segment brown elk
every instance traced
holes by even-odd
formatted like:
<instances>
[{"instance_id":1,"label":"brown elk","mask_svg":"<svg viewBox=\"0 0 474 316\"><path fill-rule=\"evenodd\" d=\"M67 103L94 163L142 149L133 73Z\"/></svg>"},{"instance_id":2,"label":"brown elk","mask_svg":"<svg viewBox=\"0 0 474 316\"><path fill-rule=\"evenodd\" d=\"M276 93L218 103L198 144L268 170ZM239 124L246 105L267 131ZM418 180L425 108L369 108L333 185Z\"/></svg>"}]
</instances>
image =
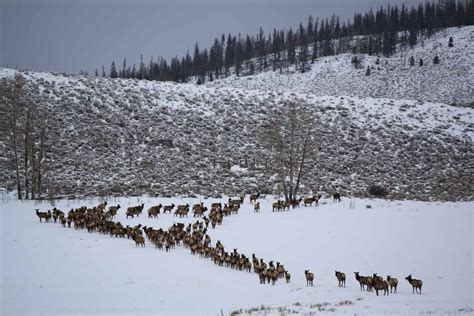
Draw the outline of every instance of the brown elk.
<instances>
[{"instance_id":1,"label":"brown elk","mask_svg":"<svg viewBox=\"0 0 474 316\"><path fill-rule=\"evenodd\" d=\"M313 203L318 200L318 197L315 195L309 198L306 198L303 200L304 206L308 206L306 205L312 206L312 202Z\"/></svg>"},{"instance_id":2,"label":"brown elk","mask_svg":"<svg viewBox=\"0 0 474 316\"><path fill-rule=\"evenodd\" d=\"M256 202L259 197L260 197L260 193L256 193L258 194L251 194L250 197L250 202Z\"/></svg>"},{"instance_id":3,"label":"brown elk","mask_svg":"<svg viewBox=\"0 0 474 316\"><path fill-rule=\"evenodd\" d=\"M166 214L164 213L169 212L171 214L172 211L175 206L175 204L170 204L172 205L165 205L163 208L163 213Z\"/></svg>"},{"instance_id":4,"label":"brown elk","mask_svg":"<svg viewBox=\"0 0 474 316\"><path fill-rule=\"evenodd\" d=\"M98 209L102 211L105 210L106 206L107 206L107 202L106 201L102 203L100 203L97 207Z\"/></svg>"},{"instance_id":5,"label":"brown elk","mask_svg":"<svg viewBox=\"0 0 474 316\"><path fill-rule=\"evenodd\" d=\"M133 218L136 214L138 218L141 213L142 213L144 206L144 204L142 204L138 206L128 207L126 213L126 217L127 219L130 215Z\"/></svg>"},{"instance_id":6,"label":"brown elk","mask_svg":"<svg viewBox=\"0 0 474 316\"><path fill-rule=\"evenodd\" d=\"M307 282L307 286L313 286L314 274L310 272L308 271L310 270L305 270L305 274Z\"/></svg>"},{"instance_id":7,"label":"brown elk","mask_svg":"<svg viewBox=\"0 0 474 316\"><path fill-rule=\"evenodd\" d=\"M150 207L148 210L148 216L149 218L154 217L156 218L160 212L160 208L161 210L162 206L160 203L159 205Z\"/></svg>"},{"instance_id":8,"label":"brown elk","mask_svg":"<svg viewBox=\"0 0 474 316\"><path fill-rule=\"evenodd\" d=\"M112 217L112 218L116 216L114 215L116 215L118 210L120 209L120 205L119 204L116 206L111 206L109 207L109 211Z\"/></svg>"},{"instance_id":9,"label":"brown elk","mask_svg":"<svg viewBox=\"0 0 474 316\"><path fill-rule=\"evenodd\" d=\"M374 273L372 277L372 279L374 279L379 282L382 282L383 280L384 279L380 276L377 276L377 273Z\"/></svg>"},{"instance_id":10,"label":"brown elk","mask_svg":"<svg viewBox=\"0 0 474 316\"><path fill-rule=\"evenodd\" d=\"M265 284L266 280L266 271L264 270L260 271L258 274L259 276L260 284Z\"/></svg>"},{"instance_id":11,"label":"brown elk","mask_svg":"<svg viewBox=\"0 0 474 316\"><path fill-rule=\"evenodd\" d=\"M39 212L38 208L37 210L36 208L36 214L39 218L39 219L41 223L43 218L46 221L44 222L48 222L51 218L52 217L51 212L49 209L48 212Z\"/></svg>"},{"instance_id":12,"label":"brown elk","mask_svg":"<svg viewBox=\"0 0 474 316\"><path fill-rule=\"evenodd\" d=\"M379 290L383 290L384 291L384 295L389 295L389 293L388 286L389 288L388 282L383 280L383 277L380 281L381 277L377 277L374 273L374 277L372 278L371 285L376 292L377 297L378 296L378 292Z\"/></svg>"},{"instance_id":13,"label":"brown elk","mask_svg":"<svg viewBox=\"0 0 474 316\"><path fill-rule=\"evenodd\" d=\"M254 212L260 212L260 202L256 202L258 203L255 203L254 208Z\"/></svg>"},{"instance_id":14,"label":"brown elk","mask_svg":"<svg viewBox=\"0 0 474 316\"><path fill-rule=\"evenodd\" d=\"M283 203L282 201L278 201L272 204L272 211L274 212L275 210L280 211L283 207Z\"/></svg>"},{"instance_id":15,"label":"brown elk","mask_svg":"<svg viewBox=\"0 0 474 316\"><path fill-rule=\"evenodd\" d=\"M232 207L234 205L239 205L240 207L240 203L241 205L243 201L241 200L243 199L239 199L233 200L230 198L229 197L228 202L229 207Z\"/></svg>"},{"instance_id":16,"label":"brown elk","mask_svg":"<svg viewBox=\"0 0 474 316\"><path fill-rule=\"evenodd\" d=\"M211 205L211 209L222 209L222 203L218 202L213 203Z\"/></svg>"},{"instance_id":17,"label":"brown elk","mask_svg":"<svg viewBox=\"0 0 474 316\"><path fill-rule=\"evenodd\" d=\"M335 271L335 276L337 277L338 281L338 286L341 287L345 287L345 283L346 277L345 273L339 271Z\"/></svg>"},{"instance_id":18,"label":"brown elk","mask_svg":"<svg viewBox=\"0 0 474 316\"><path fill-rule=\"evenodd\" d=\"M285 271L285 277L286 283L290 283L291 275L286 269Z\"/></svg>"},{"instance_id":19,"label":"brown elk","mask_svg":"<svg viewBox=\"0 0 474 316\"><path fill-rule=\"evenodd\" d=\"M418 288L419 290L419 294L421 294L421 291L423 283L422 281L417 279L413 279L411 275L410 275L405 278L412 286L413 288L413 293L415 293L415 290L418 294Z\"/></svg>"},{"instance_id":20,"label":"brown elk","mask_svg":"<svg viewBox=\"0 0 474 316\"><path fill-rule=\"evenodd\" d=\"M300 203L304 200L301 198L297 199L295 199L291 201L291 204L293 209L300 206Z\"/></svg>"},{"instance_id":21,"label":"brown elk","mask_svg":"<svg viewBox=\"0 0 474 316\"><path fill-rule=\"evenodd\" d=\"M367 290L369 289L369 285L371 288L371 278L359 275L359 272L354 272L356 280L360 283L361 292L363 289L364 291L364 285L367 286Z\"/></svg>"},{"instance_id":22,"label":"brown elk","mask_svg":"<svg viewBox=\"0 0 474 316\"><path fill-rule=\"evenodd\" d=\"M398 281L396 278L393 278L389 275L387 275L387 281L390 287L390 294L394 288L394 293L397 293L397 289Z\"/></svg>"}]
</instances>

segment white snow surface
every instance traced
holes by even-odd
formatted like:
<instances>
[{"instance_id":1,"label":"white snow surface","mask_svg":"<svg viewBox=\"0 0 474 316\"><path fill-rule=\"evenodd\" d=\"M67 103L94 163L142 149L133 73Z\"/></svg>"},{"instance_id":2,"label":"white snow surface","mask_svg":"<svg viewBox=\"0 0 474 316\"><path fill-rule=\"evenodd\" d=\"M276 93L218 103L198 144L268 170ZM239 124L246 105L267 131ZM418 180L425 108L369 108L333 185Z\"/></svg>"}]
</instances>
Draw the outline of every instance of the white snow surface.
<instances>
[{"instance_id":1,"label":"white snow surface","mask_svg":"<svg viewBox=\"0 0 474 316\"><path fill-rule=\"evenodd\" d=\"M271 212L271 204L275 199L269 196L261 202L261 213L254 213L252 204L246 199L238 215L225 217L223 225L208 231L213 245L220 239L229 252L234 248L250 257L253 253L267 261L280 261L293 276L289 285L280 279L275 286L259 284L257 274L218 267L210 260L191 255L189 249L178 247L168 253L156 249L148 242L145 248L136 248L133 241L65 227L52 223L40 223L34 212L35 207L43 211L53 207L47 202L17 201L4 193L1 208L1 266L0 303L2 315L102 314L161 315L220 315L241 309L267 315L280 315L283 310L309 314L320 311L353 314L461 314L474 312L472 285L474 278L472 257L473 247L473 202L449 203L436 203L359 199L343 199L340 204L326 198L318 207L302 207L286 212ZM108 200L110 206L118 203L122 206L115 220L125 225L144 225L167 228L174 222L195 222L193 217L180 219L168 214L160 214L157 219L148 219L145 214L148 207L159 203L192 204L201 201L208 206L217 199L126 197ZM354 270L368 276L375 272L384 277L388 274L399 279L398 293L385 296L361 291L354 277ZM98 205L99 199L83 200L56 200L53 205L66 212L73 207ZM144 214L140 218L126 219L124 208L145 202ZM404 278L409 274L423 280L422 295L412 294L412 288ZM347 274L347 288L338 288L334 270L341 270ZM306 287L304 269L310 269L315 275L314 287Z\"/></svg>"}]
</instances>

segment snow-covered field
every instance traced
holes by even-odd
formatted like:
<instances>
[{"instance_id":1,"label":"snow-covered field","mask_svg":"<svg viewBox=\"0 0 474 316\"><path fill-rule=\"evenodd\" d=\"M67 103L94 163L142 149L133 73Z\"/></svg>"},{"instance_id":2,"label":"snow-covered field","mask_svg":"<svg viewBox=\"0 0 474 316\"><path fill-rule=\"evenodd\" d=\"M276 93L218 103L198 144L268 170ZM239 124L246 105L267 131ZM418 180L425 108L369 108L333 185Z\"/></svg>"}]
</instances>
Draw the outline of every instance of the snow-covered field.
<instances>
[{"instance_id":1,"label":"snow-covered field","mask_svg":"<svg viewBox=\"0 0 474 316\"><path fill-rule=\"evenodd\" d=\"M441 313L458 314L474 312L473 295L473 202L451 203L434 203L343 198L339 204L326 199L318 207L302 207L286 212L272 213L270 204L275 198L269 196L261 201L262 213L254 213L252 205L246 200L238 214L224 218L223 225L208 231L213 245L220 239L229 252L234 248L250 257L253 253L267 261L281 261L293 276L290 285L280 279L275 286L260 284L256 274L218 267L210 260L191 255L188 249L178 247L169 253L157 250L148 242L145 248L136 248L133 241L63 227L58 224L40 224L33 209L47 210L53 207L47 202L19 202L4 194L1 206L1 264L0 305L2 315L91 314L215 315L228 314L238 309L258 311L262 314L317 313L321 310L354 314L398 314ZM193 217L180 219L168 214L160 214L157 220L143 216L126 220L124 207L145 203L145 211L154 204L194 204L201 199L133 197L108 200L111 206L118 203L122 206L115 220L125 225L140 224L166 228L176 222L195 222ZM366 276L375 272L384 277L388 274L399 279L398 292L385 297L361 291L354 277L354 270ZM57 200L54 206L66 212L71 208L98 205L99 199L84 200ZM424 281L422 295L412 294L412 288L404 278L409 274ZM347 274L347 288L338 288L334 270L341 270ZM307 268L315 274L315 287L307 287L304 272ZM207 206L215 199L202 199Z\"/></svg>"}]
</instances>

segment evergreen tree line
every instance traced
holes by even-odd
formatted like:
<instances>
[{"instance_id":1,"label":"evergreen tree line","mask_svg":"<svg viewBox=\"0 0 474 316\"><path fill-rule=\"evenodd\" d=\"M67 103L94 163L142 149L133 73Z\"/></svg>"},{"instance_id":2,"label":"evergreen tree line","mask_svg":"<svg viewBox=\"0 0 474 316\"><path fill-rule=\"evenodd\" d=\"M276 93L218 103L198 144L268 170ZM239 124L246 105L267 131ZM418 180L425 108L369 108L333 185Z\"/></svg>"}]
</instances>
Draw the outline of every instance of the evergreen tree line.
<instances>
[{"instance_id":1,"label":"evergreen tree line","mask_svg":"<svg viewBox=\"0 0 474 316\"><path fill-rule=\"evenodd\" d=\"M404 5L381 7L375 11L371 10L363 14L356 13L351 21L343 22L335 15L330 18L314 20L310 15L306 24L300 23L298 29L280 30L274 29L272 33L266 35L261 27L255 36L224 34L219 38L215 38L211 47L202 49L196 42L192 55L189 51L183 58L173 57L169 63L165 58L151 59L146 65L141 55L139 65L130 67L125 58L120 66L113 61L107 74L103 65L100 76L118 78L130 78L165 81L186 82L192 77L196 77L198 84L230 75L231 70L238 76L244 72L249 75L269 69L283 71L293 65L303 73L309 68L308 63L313 63L317 58L342 53L347 53L391 56L395 52L397 43L403 48L415 46L421 37L429 37L439 29L474 24L474 0L440 0L435 2L428 2L409 9ZM95 70L95 76L99 76L99 71Z\"/></svg>"}]
</instances>

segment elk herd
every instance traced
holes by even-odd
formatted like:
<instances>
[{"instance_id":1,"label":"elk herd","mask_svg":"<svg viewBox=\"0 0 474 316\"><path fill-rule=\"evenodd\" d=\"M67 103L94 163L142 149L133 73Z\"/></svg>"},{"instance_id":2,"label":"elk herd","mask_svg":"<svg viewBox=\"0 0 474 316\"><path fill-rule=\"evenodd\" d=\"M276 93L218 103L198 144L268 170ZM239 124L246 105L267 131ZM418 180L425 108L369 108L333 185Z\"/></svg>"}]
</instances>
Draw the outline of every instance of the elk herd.
<instances>
[{"instance_id":1,"label":"elk herd","mask_svg":"<svg viewBox=\"0 0 474 316\"><path fill-rule=\"evenodd\" d=\"M197 255L201 258L211 259L217 266L224 267L257 274L261 284L274 284L280 279L284 279L286 283L290 283L291 275L280 262L269 261L265 262L263 258L259 258L253 253L251 258L235 249L227 251L222 242L218 240L213 247L211 238L207 232L209 225L213 228L222 224L224 217L238 214L240 207L244 203L245 195L241 195L238 199L228 199L224 206L220 202L211 204L210 211L203 203L195 204L191 208L196 221L187 225L183 223L175 223L167 229L148 227L140 224L133 226L126 225L113 221L121 205L109 206L108 210L106 201L92 208L82 207L70 210L66 214L55 207L45 212L40 212L36 208L36 214L40 221L58 223L65 227L79 229L86 229L90 233L95 232L113 237L131 239L137 247L145 247L146 239L159 250L172 251L178 245L189 249L192 255ZM398 280L387 274L386 281L375 273L371 276L361 276L358 272L354 272L355 278L359 283L361 291L375 292L377 296L379 291L383 291L384 295L391 293L397 293ZM148 208L148 218L157 218L162 209L164 214L173 212L176 217L188 217L190 205L164 205L160 204ZM319 203L322 195L315 195L311 197L288 201L278 201L272 204L272 211L279 211L298 207L302 201L305 206ZM126 219L140 216L144 208L144 204L126 208ZM409 275L405 278L413 288L413 293L421 293L423 282ZM254 212L260 212L260 194L251 194L250 201L254 206ZM338 281L338 287L346 287L346 274L340 271L335 271L335 275ZM307 286L313 286L315 275L308 270L304 271ZM340 202L340 196L338 192L332 196L334 201ZM210 212L206 217L205 212Z\"/></svg>"}]
</instances>

